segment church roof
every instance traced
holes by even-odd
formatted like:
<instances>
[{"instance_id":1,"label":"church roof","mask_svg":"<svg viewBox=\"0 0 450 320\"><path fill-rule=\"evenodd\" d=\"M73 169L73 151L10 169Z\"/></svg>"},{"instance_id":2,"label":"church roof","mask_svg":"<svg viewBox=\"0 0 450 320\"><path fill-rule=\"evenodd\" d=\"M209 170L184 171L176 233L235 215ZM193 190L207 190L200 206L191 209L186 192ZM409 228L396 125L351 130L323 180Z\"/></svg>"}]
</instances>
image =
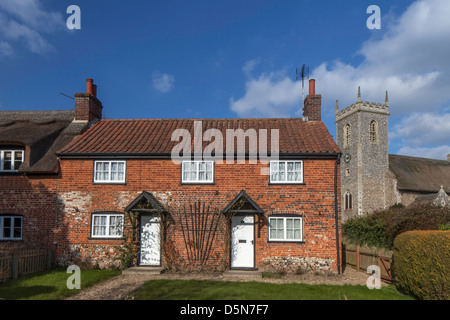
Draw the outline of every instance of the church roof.
<instances>
[{"instance_id":1,"label":"church roof","mask_svg":"<svg viewBox=\"0 0 450 320\"><path fill-rule=\"evenodd\" d=\"M427 193L437 193L442 185L447 194L450 193L450 161L414 157L390 154L389 157L389 167L396 177L398 183L396 187L400 190Z\"/></svg>"}]
</instances>

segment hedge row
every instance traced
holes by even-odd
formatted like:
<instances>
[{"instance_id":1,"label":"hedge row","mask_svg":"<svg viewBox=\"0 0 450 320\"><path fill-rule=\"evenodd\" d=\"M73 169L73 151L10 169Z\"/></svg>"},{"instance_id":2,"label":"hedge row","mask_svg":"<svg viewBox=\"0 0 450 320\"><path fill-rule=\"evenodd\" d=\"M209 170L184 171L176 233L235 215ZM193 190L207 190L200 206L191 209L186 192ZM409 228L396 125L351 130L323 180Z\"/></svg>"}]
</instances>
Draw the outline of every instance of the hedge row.
<instances>
[{"instance_id":1,"label":"hedge row","mask_svg":"<svg viewBox=\"0 0 450 320\"><path fill-rule=\"evenodd\" d=\"M450 231L409 231L399 235L395 240L394 245L394 273L397 287L401 290L420 299L445 300L450 300Z\"/></svg>"},{"instance_id":2,"label":"hedge row","mask_svg":"<svg viewBox=\"0 0 450 320\"><path fill-rule=\"evenodd\" d=\"M437 230L442 226L450 223L450 208L446 207L429 206L401 207L396 206L385 210L380 210L367 215L351 218L344 222L342 226L343 230L343 236L351 243L389 249L393 249L394 240L396 236L404 232L414 230Z\"/></svg>"}]
</instances>

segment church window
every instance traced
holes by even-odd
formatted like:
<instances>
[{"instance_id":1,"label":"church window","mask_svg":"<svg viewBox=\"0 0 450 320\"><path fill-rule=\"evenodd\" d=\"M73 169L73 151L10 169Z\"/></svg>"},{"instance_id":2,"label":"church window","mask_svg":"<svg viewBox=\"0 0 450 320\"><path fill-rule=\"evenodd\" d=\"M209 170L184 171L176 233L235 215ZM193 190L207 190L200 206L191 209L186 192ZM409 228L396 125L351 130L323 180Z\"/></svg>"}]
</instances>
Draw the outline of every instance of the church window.
<instances>
[{"instance_id":1,"label":"church window","mask_svg":"<svg viewBox=\"0 0 450 320\"><path fill-rule=\"evenodd\" d=\"M350 126L348 123L346 126L345 124L344 131L344 148L349 147L350 147Z\"/></svg>"},{"instance_id":2,"label":"church window","mask_svg":"<svg viewBox=\"0 0 450 320\"><path fill-rule=\"evenodd\" d=\"M345 210L351 210L352 208L352 196L350 192L348 190L345 194L344 199L344 206Z\"/></svg>"},{"instance_id":3,"label":"church window","mask_svg":"<svg viewBox=\"0 0 450 320\"><path fill-rule=\"evenodd\" d=\"M373 119L370 123L370 142L373 144L377 144L378 142L378 123L374 120Z\"/></svg>"}]
</instances>

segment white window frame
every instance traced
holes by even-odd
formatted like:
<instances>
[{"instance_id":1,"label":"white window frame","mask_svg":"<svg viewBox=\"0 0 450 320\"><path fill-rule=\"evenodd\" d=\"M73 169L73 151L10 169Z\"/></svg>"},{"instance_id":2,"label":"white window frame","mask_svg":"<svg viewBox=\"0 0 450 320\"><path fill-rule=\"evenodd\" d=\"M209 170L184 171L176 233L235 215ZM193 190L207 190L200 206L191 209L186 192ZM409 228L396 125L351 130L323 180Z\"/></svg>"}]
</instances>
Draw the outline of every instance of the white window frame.
<instances>
[{"instance_id":1,"label":"white window frame","mask_svg":"<svg viewBox=\"0 0 450 320\"><path fill-rule=\"evenodd\" d=\"M93 213L91 216L91 237L94 238L107 238L116 239L121 238L123 237L123 233L124 215L119 213L108 213L102 212L104 213ZM120 228L117 233L118 234L112 235L110 232L110 228L115 226L111 226L111 217L117 218L120 217L122 224L118 227ZM100 221L102 217L106 217L106 222L103 226L102 224L96 225L95 224L96 217L98 217ZM105 234L96 234L95 229L97 227L105 227Z\"/></svg>"},{"instance_id":2,"label":"white window frame","mask_svg":"<svg viewBox=\"0 0 450 320\"><path fill-rule=\"evenodd\" d=\"M23 218L22 216L12 215L3 215L5 216L0 216L0 240L22 240L23 232ZM9 224L10 232L10 237L4 237L4 232L5 224L4 219L6 218L11 218L10 225ZM20 237L14 237L14 229L18 227L14 227L14 219L20 219Z\"/></svg>"},{"instance_id":3,"label":"white window frame","mask_svg":"<svg viewBox=\"0 0 450 320\"><path fill-rule=\"evenodd\" d=\"M276 215L272 216L269 216L268 223L268 237L269 241L274 242L303 242L303 217L301 216L291 216ZM289 219L293 220L293 224L294 224L294 220L299 220L300 222L300 227L299 229L300 233L300 237L298 238L287 239L287 220L290 220ZM283 221L283 238L271 237L271 221L273 220L279 220ZM293 228L292 227L294 235L295 234L294 230L298 228Z\"/></svg>"},{"instance_id":4,"label":"white window frame","mask_svg":"<svg viewBox=\"0 0 450 320\"><path fill-rule=\"evenodd\" d=\"M16 149L4 149L0 150L0 172L17 172L18 170L19 169L6 170L2 169L4 168L4 160L5 162L4 156L5 152L11 152L11 161L12 167L14 167L16 152L20 152L21 153L22 161L21 163L25 162L24 161L24 150Z\"/></svg>"},{"instance_id":5,"label":"white window frame","mask_svg":"<svg viewBox=\"0 0 450 320\"><path fill-rule=\"evenodd\" d=\"M125 183L126 179L126 172L127 170L126 165L126 161L122 160L118 161L116 160L112 161L108 160L97 160L95 161L94 162L94 183L103 183L112 184L117 183L122 184L120 183ZM111 180L111 171L112 163L123 163L124 166L123 179ZM108 169L108 179L102 179L104 180L97 179L97 164L100 163L107 163L109 164Z\"/></svg>"},{"instance_id":6,"label":"white window frame","mask_svg":"<svg viewBox=\"0 0 450 320\"><path fill-rule=\"evenodd\" d=\"M275 184L296 184L303 183L304 179L304 164L303 160L272 160L271 162L270 160L269 171L269 179L270 183ZM300 163L300 180L290 181L286 180L288 179L288 164L289 162L293 162L295 167L295 163ZM273 180L272 177L272 173L274 172L273 168L273 164L275 164L276 162L279 169L279 163L284 163L285 165L285 170L284 172L285 180Z\"/></svg>"},{"instance_id":7,"label":"white window frame","mask_svg":"<svg viewBox=\"0 0 450 320\"><path fill-rule=\"evenodd\" d=\"M213 183L214 181L214 161L200 161L194 160L196 161L183 161L182 163L181 178L182 183L200 184L205 183ZM211 179L207 179L199 180L199 167L200 163L205 163L205 167L207 167L207 163L211 163ZM184 178L185 168L186 163L195 163L196 167L196 177L194 180L190 179L186 179ZM207 175L206 172L208 171L205 171L205 179Z\"/></svg>"}]
</instances>

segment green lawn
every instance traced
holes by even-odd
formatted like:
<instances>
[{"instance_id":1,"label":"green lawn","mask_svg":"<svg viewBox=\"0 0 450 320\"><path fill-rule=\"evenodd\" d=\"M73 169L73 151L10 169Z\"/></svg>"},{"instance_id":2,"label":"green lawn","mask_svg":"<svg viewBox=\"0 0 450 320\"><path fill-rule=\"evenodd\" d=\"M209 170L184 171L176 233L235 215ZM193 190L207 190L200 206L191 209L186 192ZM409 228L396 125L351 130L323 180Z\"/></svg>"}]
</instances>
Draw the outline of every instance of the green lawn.
<instances>
[{"instance_id":1,"label":"green lawn","mask_svg":"<svg viewBox=\"0 0 450 320\"><path fill-rule=\"evenodd\" d=\"M80 290L74 289L71 290L67 288L67 280L72 274L66 272L66 268L59 270L51 270L27 276L13 281L9 281L0 285L0 299L13 300L60 300L80 292ZM81 270L81 289L83 289L120 274L120 271L102 270L97 270Z\"/></svg>"},{"instance_id":2,"label":"green lawn","mask_svg":"<svg viewBox=\"0 0 450 320\"><path fill-rule=\"evenodd\" d=\"M192 280L162 280L150 280L140 289L130 294L137 300L346 300L405 300L413 298L398 293L394 286L382 287L382 289L369 289L365 286L310 285L294 283L290 284L275 284L260 282L239 282ZM75 289L71 290L67 288L66 283L70 275L64 269L47 271L0 284L0 299L15 300L60 300L80 292ZM120 271L102 270L81 270L81 290L120 274Z\"/></svg>"},{"instance_id":3,"label":"green lawn","mask_svg":"<svg viewBox=\"0 0 450 320\"><path fill-rule=\"evenodd\" d=\"M236 282L193 280L153 280L148 282L140 289L131 294L135 300L346 300L412 300L412 297L399 294L394 286L383 287L380 289L369 289L365 286L311 285L294 283L290 284L275 284L259 282Z\"/></svg>"}]
</instances>

